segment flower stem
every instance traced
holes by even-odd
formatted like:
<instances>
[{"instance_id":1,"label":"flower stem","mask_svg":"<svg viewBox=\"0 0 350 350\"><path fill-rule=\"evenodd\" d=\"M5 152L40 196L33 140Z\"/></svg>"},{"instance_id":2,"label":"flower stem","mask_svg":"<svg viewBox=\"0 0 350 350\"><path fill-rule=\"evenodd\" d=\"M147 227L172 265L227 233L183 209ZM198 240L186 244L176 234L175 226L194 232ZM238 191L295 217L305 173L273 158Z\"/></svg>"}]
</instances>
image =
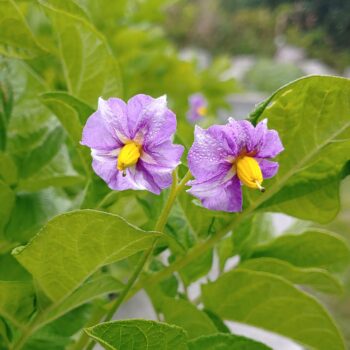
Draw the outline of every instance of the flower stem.
<instances>
[{"instance_id":1,"label":"flower stem","mask_svg":"<svg viewBox=\"0 0 350 350\"><path fill-rule=\"evenodd\" d=\"M119 296L111 306L103 320L105 322L110 321L121 305L129 293L131 289L140 275L149 258L152 254L158 240L157 237L153 242L152 246L148 250L144 252L137 265L132 275L129 279L127 284ZM173 171L173 180L169 196L167 200L159 217L155 226L155 231L162 232L165 226L172 207L176 199L178 193L182 191L185 186L187 182L191 177L191 173L188 171L184 177L178 185L178 181L177 170ZM86 350L92 350L96 341L92 340L87 346Z\"/></svg>"}]
</instances>

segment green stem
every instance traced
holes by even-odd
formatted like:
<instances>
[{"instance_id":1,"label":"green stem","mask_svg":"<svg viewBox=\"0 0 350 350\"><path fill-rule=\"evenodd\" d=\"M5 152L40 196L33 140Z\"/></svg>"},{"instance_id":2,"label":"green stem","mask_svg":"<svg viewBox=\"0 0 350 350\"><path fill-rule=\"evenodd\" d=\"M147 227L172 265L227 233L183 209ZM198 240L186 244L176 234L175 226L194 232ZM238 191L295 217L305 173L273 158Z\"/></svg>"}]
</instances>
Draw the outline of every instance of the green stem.
<instances>
[{"instance_id":1,"label":"green stem","mask_svg":"<svg viewBox=\"0 0 350 350\"><path fill-rule=\"evenodd\" d=\"M127 284L119 296L112 305L109 310L104 319L104 322L110 321L128 295L131 289L140 275L142 271L153 251L159 238L156 238L152 244L151 248L144 252ZM162 232L165 226L172 207L176 199L178 193L182 191L185 186L187 182L191 177L189 170L184 177L178 185L178 181L177 173L176 169L173 173L173 180L169 196L165 205L155 226L155 231ZM95 344L95 340L91 340L86 349L87 350L92 350Z\"/></svg>"},{"instance_id":2,"label":"green stem","mask_svg":"<svg viewBox=\"0 0 350 350\"><path fill-rule=\"evenodd\" d=\"M106 311L104 307L98 307L92 315L86 325L86 327L89 327L94 325L99 322L101 318L102 318ZM76 343L71 347L68 348L71 350L77 350L84 349L85 345L89 343L90 339L86 332L83 329L80 337Z\"/></svg>"},{"instance_id":3,"label":"green stem","mask_svg":"<svg viewBox=\"0 0 350 350\"><path fill-rule=\"evenodd\" d=\"M17 350L21 349L27 340L31 335L34 328L35 327L36 319L32 319L29 323L27 327L23 332L21 335L21 337L15 342L13 344L10 348L12 350Z\"/></svg>"}]
</instances>

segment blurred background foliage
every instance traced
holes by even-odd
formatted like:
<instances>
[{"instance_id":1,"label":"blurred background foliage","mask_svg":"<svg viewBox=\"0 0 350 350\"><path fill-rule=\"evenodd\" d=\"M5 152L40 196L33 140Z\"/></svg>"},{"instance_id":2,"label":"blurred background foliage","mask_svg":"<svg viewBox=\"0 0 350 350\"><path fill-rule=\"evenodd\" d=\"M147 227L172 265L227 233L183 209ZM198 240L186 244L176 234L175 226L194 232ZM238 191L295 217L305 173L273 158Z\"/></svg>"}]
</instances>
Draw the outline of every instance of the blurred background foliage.
<instances>
[{"instance_id":1,"label":"blurred background foliage","mask_svg":"<svg viewBox=\"0 0 350 350\"><path fill-rule=\"evenodd\" d=\"M337 69L341 70L349 66L350 54L350 2L345 0L296 0L239 0L235 1L225 0L216 1L212 0L195 0L191 1L179 1L171 7L165 26L167 33L181 45L192 45L204 48L216 53L233 54L254 54L260 56L271 56L276 52L277 46L283 42L287 42L304 48L311 57L319 58Z\"/></svg>"}]
</instances>

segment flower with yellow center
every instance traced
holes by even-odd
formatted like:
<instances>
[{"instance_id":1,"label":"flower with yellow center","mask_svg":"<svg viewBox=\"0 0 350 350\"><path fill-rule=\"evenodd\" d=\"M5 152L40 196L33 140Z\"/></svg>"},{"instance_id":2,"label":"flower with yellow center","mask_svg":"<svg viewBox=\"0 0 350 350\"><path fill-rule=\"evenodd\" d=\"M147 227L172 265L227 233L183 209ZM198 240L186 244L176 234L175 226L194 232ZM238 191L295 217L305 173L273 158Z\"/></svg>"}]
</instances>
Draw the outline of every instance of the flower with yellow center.
<instances>
[{"instance_id":1,"label":"flower with yellow center","mask_svg":"<svg viewBox=\"0 0 350 350\"><path fill-rule=\"evenodd\" d=\"M88 146L91 150L93 171L101 177L112 190L122 191L130 189L137 190L146 190L159 195L162 190L169 187L173 181L172 173L179 163L185 147L173 143L173 139L176 128L176 116L167 106L166 96L155 98L144 94L140 94L132 97L126 102L118 98L111 98L107 100L99 99L98 108L88 119L84 127L81 144Z\"/></svg>"},{"instance_id":2,"label":"flower with yellow center","mask_svg":"<svg viewBox=\"0 0 350 350\"><path fill-rule=\"evenodd\" d=\"M245 120L236 121L231 119L226 125L214 125L205 130L196 125L195 132L195 140L189 152L188 159L188 164L194 179L187 184L192 188L187 191L200 199L204 207L214 210L221 210L231 212L237 212L242 210L243 197L242 192L242 185L252 189L257 189L264 193L265 189L262 185L264 179L273 177L278 172L278 163L269 160L284 150L277 131L267 129L267 120L263 120L255 126Z\"/></svg>"}]
</instances>

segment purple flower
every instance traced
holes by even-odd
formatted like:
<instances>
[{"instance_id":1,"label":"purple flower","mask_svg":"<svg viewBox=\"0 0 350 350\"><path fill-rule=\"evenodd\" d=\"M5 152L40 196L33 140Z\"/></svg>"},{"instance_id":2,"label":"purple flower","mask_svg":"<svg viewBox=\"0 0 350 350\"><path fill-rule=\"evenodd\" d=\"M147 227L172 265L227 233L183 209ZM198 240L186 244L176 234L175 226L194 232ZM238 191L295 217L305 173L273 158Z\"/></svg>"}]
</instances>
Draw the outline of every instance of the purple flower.
<instances>
[{"instance_id":1,"label":"purple flower","mask_svg":"<svg viewBox=\"0 0 350 350\"><path fill-rule=\"evenodd\" d=\"M190 96L189 101L190 108L187 114L187 119L192 123L198 122L197 121L202 119L207 113L207 105L208 105L207 101L203 95L199 93Z\"/></svg>"},{"instance_id":2,"label":"purple flower","mask_svg":"<svg viewBox=\"0 0 350 350\"><path fill-rule=\"evenodd\" d=\"M155 99L149 96L140 94L133 97L126 103L122 100L117 98L111 98L106 101L100 98L97 111L89 117L83 131L82 144L90 147L93 160L92 166L96 174L102 178L112 190L124 190L128 189L145 190L158 194L165 188L170 186L172 181L171 173L178 165L183 152L183 146L172 144L172 138L176 128L176 116L171 110L167 108L166 95Z\"/></svg>"},{"instance_id":3,"label":"purple flower","mask_svg":"<svg viewBox=\"0 0 350 350\"><path fill-rule=\"evenodd\" d=\"M231 212L237 212L242 210L242 190L240 186L244 185L264 191L262 185L263 179L272 177L278 172L278 163L267 160L274 157L284 149L277 132L267 128L267 119L263 120L254 127L250 122L243 120L237 121L230 119L227 125L214 125L205 130L196 125L195 132L195 140L189 152L188 163L190 170L195 179L187 184L193 187L187 191L200 199L206 208L214 210L221 210Z\"/></svg>"}]
</instances>

